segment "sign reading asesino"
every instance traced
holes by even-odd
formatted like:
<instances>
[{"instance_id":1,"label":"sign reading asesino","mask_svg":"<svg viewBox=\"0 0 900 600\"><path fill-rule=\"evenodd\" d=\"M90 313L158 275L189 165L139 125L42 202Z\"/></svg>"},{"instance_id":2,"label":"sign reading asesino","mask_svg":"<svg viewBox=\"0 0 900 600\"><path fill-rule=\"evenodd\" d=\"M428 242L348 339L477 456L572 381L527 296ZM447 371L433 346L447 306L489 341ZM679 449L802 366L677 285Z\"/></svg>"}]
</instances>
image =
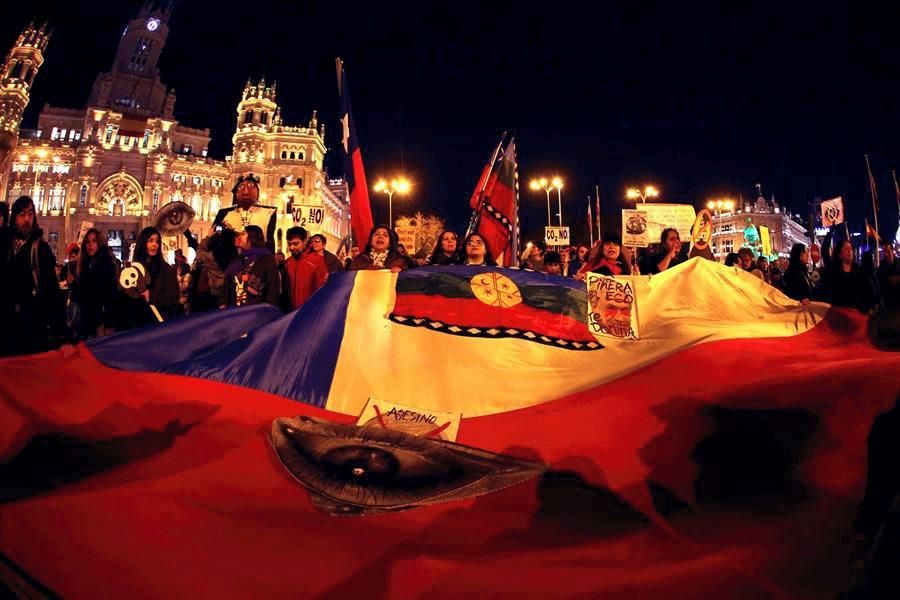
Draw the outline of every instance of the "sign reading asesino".
<instances>
[{"instance_id":1,"label":"sign reading asesino","mask_svg":"<svg viewBox=\"0 0 900 600\"><path fill-rule=\"evenodd\" d=\"M358 426L400 430L412 435L455 441L458 434L462 413L437 411L407 406L387 401L380 401L370 397L357 422Z\"/></svg>"},{"instance_id":2,"label":"sign reading asesino","mask_svg":"<svg viewBox=\"0 0 900 600\"><path fill-rule=\"evenodd\" d=\"M554 246L569 245L569 227L545 227L545 244Z\"/></svg>"},{"instance_id":3,"label":"sign reading asesino","mask_svg":"<svg viewBox=\"0 0 900 600\"><path fill-rule=\"evenodd\" d=\"M605 337L634 340L639 339L637 311L637 302L634 284L628 277L616 278L590 273L587 280L588 292L588 325L591 332L596 338Z\"/></svg>"},{"instance_id":4,"label":"sign reading asesino","mask_svg":"<svg viewBox=\"0 0 900 600\"><path fill-rule=\"evenodd\" d=\"M321 226L324 221L325 213L324 207L320 206L293 205L291 210L292 212L294 225L304 227L317 226Z\"/></svg>"}]
</instances>

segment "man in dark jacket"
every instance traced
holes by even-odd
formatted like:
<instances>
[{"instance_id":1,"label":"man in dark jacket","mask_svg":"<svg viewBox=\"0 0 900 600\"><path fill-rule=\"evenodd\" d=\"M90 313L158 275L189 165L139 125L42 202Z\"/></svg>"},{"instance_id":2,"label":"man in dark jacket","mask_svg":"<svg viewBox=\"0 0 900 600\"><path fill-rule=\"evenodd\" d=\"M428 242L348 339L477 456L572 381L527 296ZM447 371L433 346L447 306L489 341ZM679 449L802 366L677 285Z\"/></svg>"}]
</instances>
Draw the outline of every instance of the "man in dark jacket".
<instances>
[{"instance_id":1,"label":"man in dark jacket","mask_svg":"<svg viewBox=\"0 0 900 600\"><path fill-rule=\"evenodd\" d=\"M882 244L884 255L877 272L878 276L878 280L884 303L886 308L900 307L900 262L896 258L892 243L886 240Z\"/></svg>"},{"instance_id":2,"label":"man in dark jacket","mask_svg":"<svg viewBox=\"0 0 900 600\"><path fill-rule=\"evenodd\" d=\"M65 329L65 310L64 301L55 272L56 260L48 244L42 239L43 233L38 226L33 200L23 196L16 200L11 208L9 225L0 230L0 277L5 289L0 296L0 317L4 333L0 338L0 355L19 355L46 351L60 342Z\"/></svg>"}]
</instances>

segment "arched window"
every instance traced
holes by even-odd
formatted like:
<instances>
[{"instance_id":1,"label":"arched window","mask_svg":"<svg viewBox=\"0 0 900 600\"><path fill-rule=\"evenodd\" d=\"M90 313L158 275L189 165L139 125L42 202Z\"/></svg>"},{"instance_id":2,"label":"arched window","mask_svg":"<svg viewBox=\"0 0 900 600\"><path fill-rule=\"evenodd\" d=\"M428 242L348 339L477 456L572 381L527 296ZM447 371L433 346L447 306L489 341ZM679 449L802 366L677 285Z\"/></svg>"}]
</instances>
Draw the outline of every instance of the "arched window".
<instances>
[{"instance_id":1,"label":"arched window","mask_svg":"<svg viewBox=\"0 0 900 600\"><path fill-rule=\"evenodd\" d=\"M252 122L253 116L253 111L246 111L244 119L243 124L248 124Z\"/></svg>"},{"instance_id":2,"label":"arched window","mask_svg":"<svg viewBox=\"0 0 900 600\"><path fill-rule=\"evenodd\" d=\"M303 161L305 160L305 152L302 150L301 149L298 153L298 160Z\"/></svg>"},{"instance_id":3,"label":"arched window","mask_svg":"<svg viewBox=\"0 0 900 600\"><path fill-rule=\"evenodd\" d=\"M84 183L81 187L79 199L79 207L84 208L86 205L87 196L88 192L88 185Z\"/></svg>"},{"instance_id":4,"label":"arched window","mask_svg":"<svg viewBox=\"0 0 900 600\"><path fill-rule=\"evenodd\" d=\"M287 151L285 150L284 149L281 153L281 159L283 160L287 159Z\"/></svg>"},{"instance_id":5,"label":"arched window","mask_svg":"<svg viewBox=\"0 0 900 600\"><path fill-rule=\"evenodd\" d=\"M289 156L290 158L290 160L295 160L295 152L291 151Z\"/></svg>"}]
</instances>

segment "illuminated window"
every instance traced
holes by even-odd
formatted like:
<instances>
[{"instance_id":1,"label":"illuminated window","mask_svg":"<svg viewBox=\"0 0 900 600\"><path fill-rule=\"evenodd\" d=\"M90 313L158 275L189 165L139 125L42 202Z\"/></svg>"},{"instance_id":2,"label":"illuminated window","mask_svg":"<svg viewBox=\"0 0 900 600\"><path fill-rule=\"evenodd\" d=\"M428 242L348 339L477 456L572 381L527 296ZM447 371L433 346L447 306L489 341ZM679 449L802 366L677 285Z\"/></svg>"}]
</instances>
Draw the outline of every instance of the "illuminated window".
<instances>
[{"instance_id":1,"label":"illuminated window","mask_svg":"<svg viewBox=\"0 0 900 600\"><path fill-rule=\"evenodd\" d=\"M192 181L194 185L201 185L202 183L202 177L198 176L194 176Z\"/></svg>"},{"instance_id":2,"label":"illuminated window","mask_svg":"<svg viewBox=\"0 0 900 600\"><path fill-rule=\"evenodd\" d=\"M287 158L287 151L285 150L284 149L281 153L281 158L282 160L286 160Z\"/></svg>"},{"instance_id":3,"label":"illuminated window","mask_svg":"<svg viewBox=\"0 0 900 600\"><path fill-rule=\"evenodd\" d=\"M79 207L85 207L87 198L88 188L88 184L83 184L81 187L79 201Z\"/></svg>"},{"instance_id":4,"label":"illuminated window","mask_svg":"<svg viewBox=\"0 0 900 600\"><path fill-rule=\"evenodd\" d=\"M160 193L158 189L154 189L153 193L152 202L152 207L154 211L158 209Z\"/></svg>"},{"instance_id":5,"label":"illuminated window","mask_svg":"<svg viewBox=\"0 0 900 600\"><path fill-rule=\"evenodd\" d=\"M59 132L57 127L53 127L51 131L51 141L55 141L57 140L59 136Z\"/></svg>"}]
</instances>

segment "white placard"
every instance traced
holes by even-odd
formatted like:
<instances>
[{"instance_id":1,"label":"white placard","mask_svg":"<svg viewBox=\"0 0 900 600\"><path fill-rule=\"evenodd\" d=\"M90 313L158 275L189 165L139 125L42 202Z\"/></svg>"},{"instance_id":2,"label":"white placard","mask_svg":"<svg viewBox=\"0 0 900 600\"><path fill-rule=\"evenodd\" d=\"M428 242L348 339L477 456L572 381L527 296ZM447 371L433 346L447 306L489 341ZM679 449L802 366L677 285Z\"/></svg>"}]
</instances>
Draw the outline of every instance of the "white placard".
<instances>
[{"instance_id":1,"label":"white placard","mask_svg":"<svg viewBox=\"0 0 900 600\"><path fill-rule=\"evenodd\" d=\"M592 334L599 340L605 337L627 340L639 340L637 297L635 283L638 278L630 277L611 277L590 272L587 277L588 299L588 325Z\"/></svg>"},{"instance_id":2,"label":"white placard","mask_svg":"<svg viewBox=\"0 0 900 600\"><path fill-rule=\"evenodd\" d=\"M79 245L83 241L84 237L89 229L93 228L94 223L89 221L82 221L81 223L80 230L77 241Z\"/></svg>"},{"instance_id":3,"label":"white placard","mask_svg":"<svg viewBox=\"0 0 900 600\"><path fill-rule=\"evenodd\" d=\"M457 439L461 417L461 413L438 411L406 406L386 401L380 401L370 397L357 422L357 426L399 430L412 435L453 441Z\"/></svg>"},{"instance_id":4,"label":"white placard","mask_svg":"<svg viewBox=\"0 0 900 600\"><path fill-rule=\"evenodd\" d=\"M637 248L638 247L643 248L648 247L649 243L648 228L648 214L646 211L626 209L622 211L622 221L623 225L622 234L622 246Z\"/></svg>"},{"instance_id":5,"label":"white placard","mask_svg":"<svg viewBox=\"0 0 900 600\"><path fill-rule=\"evenodd\" d=\"M403 244L410 256L413 255L417 252L416 243L416 234L417 228L413 226L398 226L393 229L397 234L399 239L399 243Z\"/></svg>"},{"instance_id":6,"label":"white placard","mask_svg":"<svg viewBox=\"0 0 900 600\"><path fill-rule=\"evenodd\" d=\"M652 243L659 243L662 231L667 228L674 228L678 231L681 241L691 240L691 230L696 217L694 206L682 204L656 203L643 203L638 206L641 211L647 212L648 218L648 226L647 230L648 240Z\"/></svg>"},{"instance_id":7,"label":"white placard","mask_svg":"<svg viewBox=\"0 0 900 600\"><path fill-rule=\"evenodd\" d=\"M569 245L569 227L545 227L545 244L549 246L558 246Z\"/></svg>"},{"instance_id":8,"label":"white placard","mask_svg":"<svg viewBox=\"0 0 900 600\"><path fill-rule=\"evenodd\" d=\"M308 228L315 227L319 227L323 224L325 215L325 208L321 206L294 205L291 210L293 218L294 225ZM319 231L313 231L314 234Z\"/></svg>"}]
</instances>

